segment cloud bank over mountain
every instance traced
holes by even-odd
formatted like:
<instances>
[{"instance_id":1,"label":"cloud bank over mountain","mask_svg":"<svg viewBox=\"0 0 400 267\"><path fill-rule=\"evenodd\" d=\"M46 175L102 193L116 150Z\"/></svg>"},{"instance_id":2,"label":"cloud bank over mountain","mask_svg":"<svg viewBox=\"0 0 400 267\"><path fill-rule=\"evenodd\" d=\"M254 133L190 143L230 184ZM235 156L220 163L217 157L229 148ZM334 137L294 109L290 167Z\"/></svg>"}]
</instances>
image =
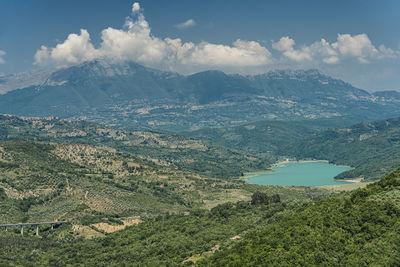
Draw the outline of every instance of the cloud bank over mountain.
<instances>
[{"instance_id":1,"label":"cloud bank over mountain","mask_svg":"<svg viewBox=\"0 0 400 267\"><path fill-rule=\"evenodd\" d=\"M249 41L238 39L230 45L210 43L205 41L198 43L184 42L179 38L166 38L162 39L152 34L151 29L143 14L139 3L133 3L131 16L126 18L124 26L120 29L109 27L101 31L101 41L98 48L92 43L89 32L85 29L81 29L79 34L72 33L62 42L53 47L42 46L35 54L35 64L41 66L60 66L81 63L81 62L98 58L103 58L114 62L130 60L153 67L187 73L201 70L217 68L227 72L251 73L285 65L304 67L317 67L323 65L339 64L345 60L351 60L363 64L367 64L373 61L385 59L395 59L399 57L399 52L381 45L375 47L367 35L363 33L355 35L347 34L338 34L336 40L330 43L323 38L309 45L297 46L295 40L288 36L284 36L278 41L272 42L270 50L257 41ZM180 29L188 29L196 24L192 18L184 22L174 26ZM0 54L0 63L2 62L1 53Z\"/></svg>"},{"instance_id":2,"label":"cloud bank over mountain","mask_svg":"<svg viewBox=\"0 0 400 267\"><path fill-rule=\"evenodd\" d=\"M294 49L295 41L288 36L282 37L279 41L272 44L272 47L278 51L282 52L284 57L297 62L308 61L314 60L328 64L334 64L339 63L341 59L350 58L355 58L361 63L367 63L371 60L390 58L396 58L400 53L381 45L377 48L373 45L368 36L365 34L352 35L348 34L338 34L336 42L330 43L323 39L308 46L303 46L299 49Z\"/></svg>"}]
</instances>

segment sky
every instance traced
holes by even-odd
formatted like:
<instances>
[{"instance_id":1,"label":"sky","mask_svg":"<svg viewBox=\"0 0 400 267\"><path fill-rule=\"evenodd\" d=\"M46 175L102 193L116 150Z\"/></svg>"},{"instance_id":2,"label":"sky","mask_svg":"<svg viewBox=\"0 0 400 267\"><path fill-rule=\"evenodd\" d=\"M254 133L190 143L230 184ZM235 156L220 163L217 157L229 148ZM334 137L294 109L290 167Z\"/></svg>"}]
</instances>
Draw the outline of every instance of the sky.
<instances>
[{"instance_id":1,"label":"sky","mask_svg":"<svg viewBox=\"0 0 400 267\"><path fill-rule=\"evenodd\" d=\"M257 74L276 69L305 69L314 68L334 77L342 79L360 88L371 91L384 90L400 90L400 1L394 0L375 1L371 0L308 0L252 1L222 0L218 1L150 0L135 1L121 0L73 0L65 1L43 0L1 0L0 5L0 74L10 74L34 69L62 67L100 58L114 62L132 60L150 67L187 74L210 69L221 70L228 73Z\"/></svg>"}]
</instances>

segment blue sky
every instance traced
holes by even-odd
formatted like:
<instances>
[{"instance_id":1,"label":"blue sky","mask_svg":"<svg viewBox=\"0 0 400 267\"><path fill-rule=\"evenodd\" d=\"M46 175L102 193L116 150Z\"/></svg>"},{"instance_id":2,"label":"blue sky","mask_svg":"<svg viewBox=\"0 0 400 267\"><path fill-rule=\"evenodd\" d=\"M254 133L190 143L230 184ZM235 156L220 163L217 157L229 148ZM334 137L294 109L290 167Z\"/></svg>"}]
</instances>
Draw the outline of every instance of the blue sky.
<instances>
[{"instance_id":1,"label":"blue sky","mask_svg":"<svg viewBox=\"0 0 400 267\"><path fill-rule=\"evenodd\" d=\"M187 73L210 69L219 69L229 73L251 74L264 72L278 68L315 68L367 90L400 89L400 6L400 1L298 1L173 1L139 1L134 9L134 1L99 1L3 0L0 5L0 73L8 74L38 68L50 68L74 64L100 57L115 61L130 59L151 67Z\"/></svg>"}]
</instances>

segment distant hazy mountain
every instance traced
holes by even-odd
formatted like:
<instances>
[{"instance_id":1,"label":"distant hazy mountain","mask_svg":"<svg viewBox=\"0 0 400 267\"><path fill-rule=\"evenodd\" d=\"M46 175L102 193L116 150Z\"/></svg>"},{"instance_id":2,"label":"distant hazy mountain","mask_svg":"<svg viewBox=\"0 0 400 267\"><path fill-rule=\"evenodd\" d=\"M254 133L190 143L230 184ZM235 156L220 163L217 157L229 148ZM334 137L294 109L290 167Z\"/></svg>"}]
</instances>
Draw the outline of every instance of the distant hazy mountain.
<instances>
[{"instance_id":1,"label":"distant hazy mountain","mask_svg":"<svg viewBox=\"0 0 400 267\"><path fill-rule=\"evenodd\" d=\"M148 68L132 62L113 64L100 60L96 60L52 72L38 85L39 77L35 77L36 82L28 82L29 76L20 75L27 87L19 90L14 90L0 96L0 112L19 115L42 116L59 116L65 118L85 118L91 120L124 127L177 131L217 126L231 126L257 120L270 119L292 120L340 117L347 117L363 119L377 119L400 115L400 95L393 93L382 93L372 94L354 87L349 84L322 74L316 70L293 71L289 70L274 71L254 76L229 75L219 71L208 71L186 76L171 72L165 72Z\"/></svg>"},{"instance_id":2,"label":"distant hazy mountain","mask_svg":"<svg viewBox=\"0 0 400 267\"><path fill-rule=\"evenodd\" d=\"M395 100L400 101L400 93L399 91L389 90L387 91L382 91L374 92L373 94L374 96L387 99L388 101Z\"/></svg>"},{"instance_id":3,"label":"distant hazy mountain","mask_svg":"<svg viewBox=\"0 0 400 267\"><path fill-rule=\"evenodd\" d=\"M25 72L8 75L0 75L0 94L4 94L11 91L18 89L25 88L31 86L37 86L42 84L50 75L55 70L35 70L33 71Z\"/></svg>"}]
</instances>

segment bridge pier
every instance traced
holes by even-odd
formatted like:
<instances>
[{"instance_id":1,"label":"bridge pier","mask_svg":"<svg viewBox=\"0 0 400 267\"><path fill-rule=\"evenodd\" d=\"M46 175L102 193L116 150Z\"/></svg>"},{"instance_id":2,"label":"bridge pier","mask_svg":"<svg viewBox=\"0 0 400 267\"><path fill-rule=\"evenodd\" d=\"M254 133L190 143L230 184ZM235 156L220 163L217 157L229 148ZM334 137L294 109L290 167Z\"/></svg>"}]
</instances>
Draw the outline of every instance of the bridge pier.
<instances>
[{"instance_id":1,"label":"bridge pier","mask_svg":"<svg viewBox=\"0 0 400 267\"><path fill-rule=\"evenodd\" d=\"M26 223L8 224L0 224L0 228L4 227L6 232L7 230L8 232L8 227L20 227L20 233L23 237L24 233L24 227L27 226L34 226L35 228L35 235L38 236L39 236L39 226L42 225L49 225L51 226L51 230L54 230L54 226L60 225L67 222L63 221L52 221L50 222L46 222L30 223Z\"/></svg>"}]
</instances>

